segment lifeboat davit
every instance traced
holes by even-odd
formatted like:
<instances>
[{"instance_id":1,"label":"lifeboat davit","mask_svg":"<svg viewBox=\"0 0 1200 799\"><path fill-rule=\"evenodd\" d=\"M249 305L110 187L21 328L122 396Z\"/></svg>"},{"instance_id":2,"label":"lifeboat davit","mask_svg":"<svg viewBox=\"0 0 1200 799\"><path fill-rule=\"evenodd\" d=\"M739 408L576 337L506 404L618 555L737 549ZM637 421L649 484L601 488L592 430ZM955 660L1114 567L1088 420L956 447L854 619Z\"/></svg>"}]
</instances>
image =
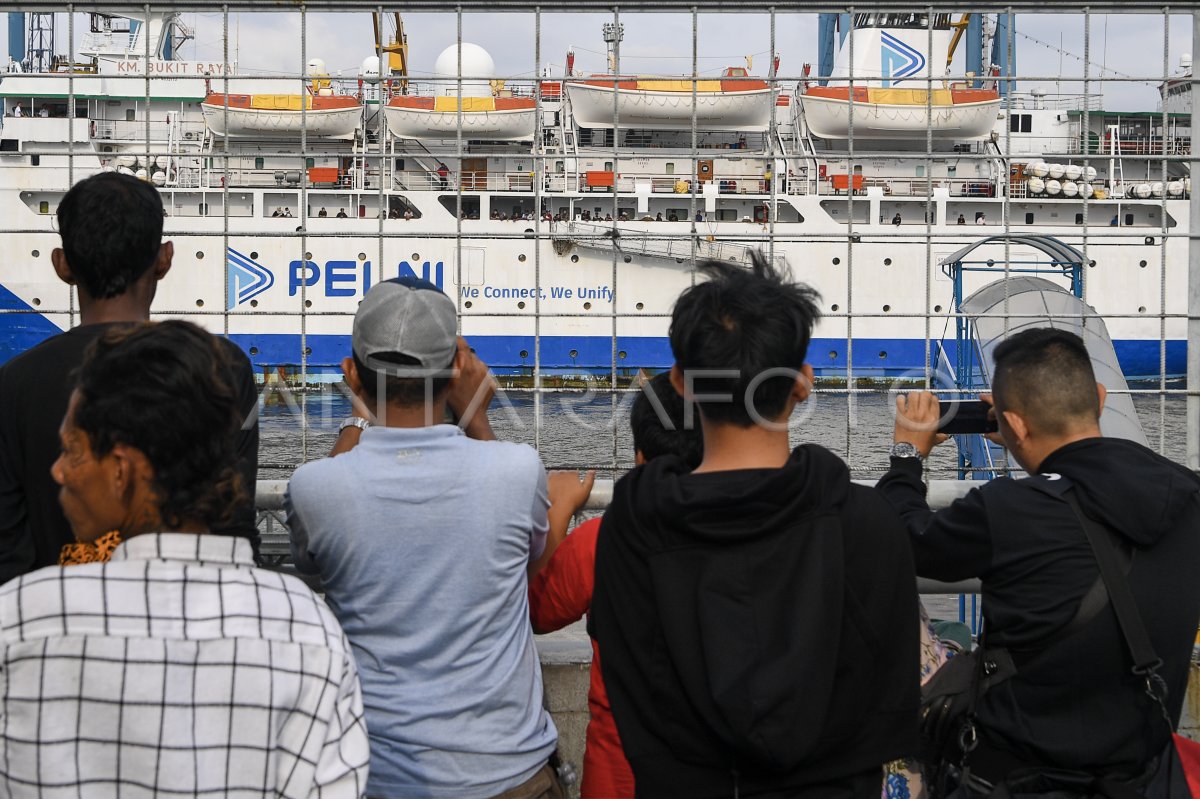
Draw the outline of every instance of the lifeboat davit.
<instances>
[{"instance_id":1,"label":"lifeboat davit","mask_svg":"<svg viewBox=\"0 0 1200 799\"><path fill-rule=\"evenodd\" d=\"M999 93L991 89L956 88L934 89L932 99L924 89L854 87L853 108L853 130L855 139L897 139L924 138L928 127L934 139L985 139L993 129L1000 103ZM845 86L810 86L802 89L799 97L809 129L815 135L824 139L848 139L850 135L850 89Z\"/></svg>"},{"instance_id":2,"label":"lifeboat davit","mask_svg":"<svg viewBox=\"0 0 1200 799\"><path fill-rule=\"evenodd\" d=\"M464 139L503 140L527 140L533 138L536 122L536 101L530 97L463 97L461 120ZM413 96L397 96L388 101L384 111L389 130L395 137L417 139L456 139L460 116L458 112L459 98L454 96L423 97Z\"/></svg>"},{"instance_id":3,"label":"lifeboat davit","mask_svg":"<svg viewBox=\"0 0 1200 799\"><path fill-rule=\"evenodd\" d=\"M209 93L201 105L206 125L217 136L242 137L300 138L302 127L307 129L307 136L326 138L350 138L360 124L362 115L362 104L356 97L345 95L319 96L291 94L280 95L264 94L225 94Z\"/></svg>"},{"instance_id":4,"label":"lifeboat davit","mask_svg":"<svg viewBox=\"0 0 1200 799\"><path fill-rule=\"evenodd\" d=\"M698 129L714 131L764 131L769 129L776 102L776 90L765 81L747 78L746 69L726 68L722 78L695 81L695 94L692 79L595 76L564 81L575 120L583 128L614 128L614 92L618 126L624 128L659 130L689 129L692 125L693 109Z\"/></svg>"}]
</instances>

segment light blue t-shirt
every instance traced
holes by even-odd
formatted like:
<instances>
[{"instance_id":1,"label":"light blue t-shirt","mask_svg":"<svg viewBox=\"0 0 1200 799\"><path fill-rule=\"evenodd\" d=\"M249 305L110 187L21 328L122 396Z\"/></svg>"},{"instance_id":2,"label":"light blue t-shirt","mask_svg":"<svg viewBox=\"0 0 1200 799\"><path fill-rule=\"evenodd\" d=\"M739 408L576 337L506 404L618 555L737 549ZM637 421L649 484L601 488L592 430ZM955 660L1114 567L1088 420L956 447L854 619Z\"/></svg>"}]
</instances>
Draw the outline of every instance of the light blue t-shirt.
<instances>
[{"instance_id":1,"label":"light blue t-shirt","mask_svg":"<svg viewBox=\"0 0 1200 799\"><path fill-rule=\"evenodd\" d=\"M486 799L523 783L543 766L556 745L557 731L542 704L543 686L529 619L526 567L542 550L548 530L546 474L537 452L526 445L471 440L452 424L421 428L368 428L351 452L302 465L291 478L287 505L293 558L299 571L320 574L327 599L354 649L362 684L371 751L369 796Z\"/></svg>"}]
</instances>

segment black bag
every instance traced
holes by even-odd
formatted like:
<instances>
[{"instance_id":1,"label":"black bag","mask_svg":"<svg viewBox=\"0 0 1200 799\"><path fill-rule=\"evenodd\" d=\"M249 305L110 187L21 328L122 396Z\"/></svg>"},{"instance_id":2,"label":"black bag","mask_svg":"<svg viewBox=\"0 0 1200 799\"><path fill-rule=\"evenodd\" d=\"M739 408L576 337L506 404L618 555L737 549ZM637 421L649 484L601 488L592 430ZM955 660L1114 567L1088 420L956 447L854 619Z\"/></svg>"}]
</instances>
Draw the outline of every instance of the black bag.
<instances>
[{"instance_id":1,"label":"black bag","mask_svg":"<svg viewBox=\"0 0 1200 799\"><path fill-rule=\"evenodd\" d=\"M1010 654L1003 648L987 649L982 643L969 653L958 654L943 664L922 687L919 725L921 762L931 764L946 762L959 763L962 755L973 746L974 729L973 724L974 707L980 696L993 686L1005 681L1016 674L1016 668Z\"/></svg>"}]
</instances>

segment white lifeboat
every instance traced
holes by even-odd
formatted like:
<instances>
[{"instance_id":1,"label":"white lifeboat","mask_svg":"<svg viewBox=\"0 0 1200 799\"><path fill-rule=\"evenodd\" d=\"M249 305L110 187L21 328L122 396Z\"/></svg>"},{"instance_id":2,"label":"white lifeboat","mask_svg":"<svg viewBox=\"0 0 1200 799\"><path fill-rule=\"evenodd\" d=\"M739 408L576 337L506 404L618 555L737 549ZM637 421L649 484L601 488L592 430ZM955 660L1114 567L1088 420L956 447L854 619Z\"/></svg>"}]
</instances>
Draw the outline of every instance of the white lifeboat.
<instances>
[{"instance_id":1,"label":"white lifeboat","mask_svg":"<svg viewBox=\"0 0 1200 799\"><path fill-rule=\"evenodd\" d=\"M933 90L931 99L924 89L855 87L852 103L848 86L801 86L799 97L807 124L813 134L824 139L850 139L851 109L853 105L853 131L855 139L904 139L924 137L928 127L935 139L978 139L987 137L993 128L1000 103L999 93L991 89L954 88Z\"/></svg>"},{"instance_id":2,"label":"white lifeboat","mask_svg":"<svg viewBox=\"0 0 1200 799\"><path fill-rule=\"evenodd\" d=\"M253 94L229 95L210 93L201 104L206 124L215 135L248 138L300 138L302 128L306 128L308 136L324 138L351 138L362 120L362 105L358 98L346 95Z\"/></svg>"},{"instance_id":3,"label":"white lifeboat","mask_svg":"<svg viewBox=\"0 0 1200 799\"><path fill-rule=\"evenodd\" d=\"M698 129L713 131L764 131L769 129L778 92L765 81L750 77L743 67L726 68L720 79L693 80L688 78L597 76L565 80L565 86L575 120L582 128L614 128L614 106L618 125L623 128L654 130L683 130L691 128L694 116Z\"/></svg>"},{"instance_id":4,"label":"white lifeboat","mask_svg":"<svg viewBox=\"0 0 1200 799\"><path fill-rule=\"evenodd\" d=\"M464 139L509 140L527 140L533 138L536 122L536 104L533 98L477 97L463 97L461 102L462 108L461 121ZM451 96L433 97L397 96L389 100L384 111L389 130L395 137L415 139L456 139L460 117L458 110L460 98Z\"/></svg>"}]
</instances>

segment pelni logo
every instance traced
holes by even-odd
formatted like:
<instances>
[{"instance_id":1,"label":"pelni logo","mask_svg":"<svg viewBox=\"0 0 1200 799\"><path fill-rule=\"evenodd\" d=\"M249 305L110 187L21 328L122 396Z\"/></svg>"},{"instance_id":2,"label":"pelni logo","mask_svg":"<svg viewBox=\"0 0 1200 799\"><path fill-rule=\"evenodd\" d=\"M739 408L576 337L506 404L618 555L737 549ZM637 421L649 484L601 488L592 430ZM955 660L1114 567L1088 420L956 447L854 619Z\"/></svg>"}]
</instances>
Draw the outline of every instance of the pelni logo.
<instances>
[{"instance_id":1,"label":"pelni logo","mask_svg":"<svg viewBox=\"0 0 1200 799\"><path fill-rule=\"evenodd\" d=\"M902 79L913 75L923 70L926 64L926 60L923 54L909 45L885 31L881 31L881 40L882 44L881 57L883 76L892 80L883 80L884 87L889 87L898 84Z\"/></svg>"},{"instance_id":2,"label":"pelni logo","mask_svg":"<svg viewBox=\"0 0 1200 799\"><path fill-rule=\"evenodd\" d=\"M274 285L274 275L266 268L230 247L227 249L228 287L227 308L230 310L260 294Z\"/></svg>"}]
</instances>

